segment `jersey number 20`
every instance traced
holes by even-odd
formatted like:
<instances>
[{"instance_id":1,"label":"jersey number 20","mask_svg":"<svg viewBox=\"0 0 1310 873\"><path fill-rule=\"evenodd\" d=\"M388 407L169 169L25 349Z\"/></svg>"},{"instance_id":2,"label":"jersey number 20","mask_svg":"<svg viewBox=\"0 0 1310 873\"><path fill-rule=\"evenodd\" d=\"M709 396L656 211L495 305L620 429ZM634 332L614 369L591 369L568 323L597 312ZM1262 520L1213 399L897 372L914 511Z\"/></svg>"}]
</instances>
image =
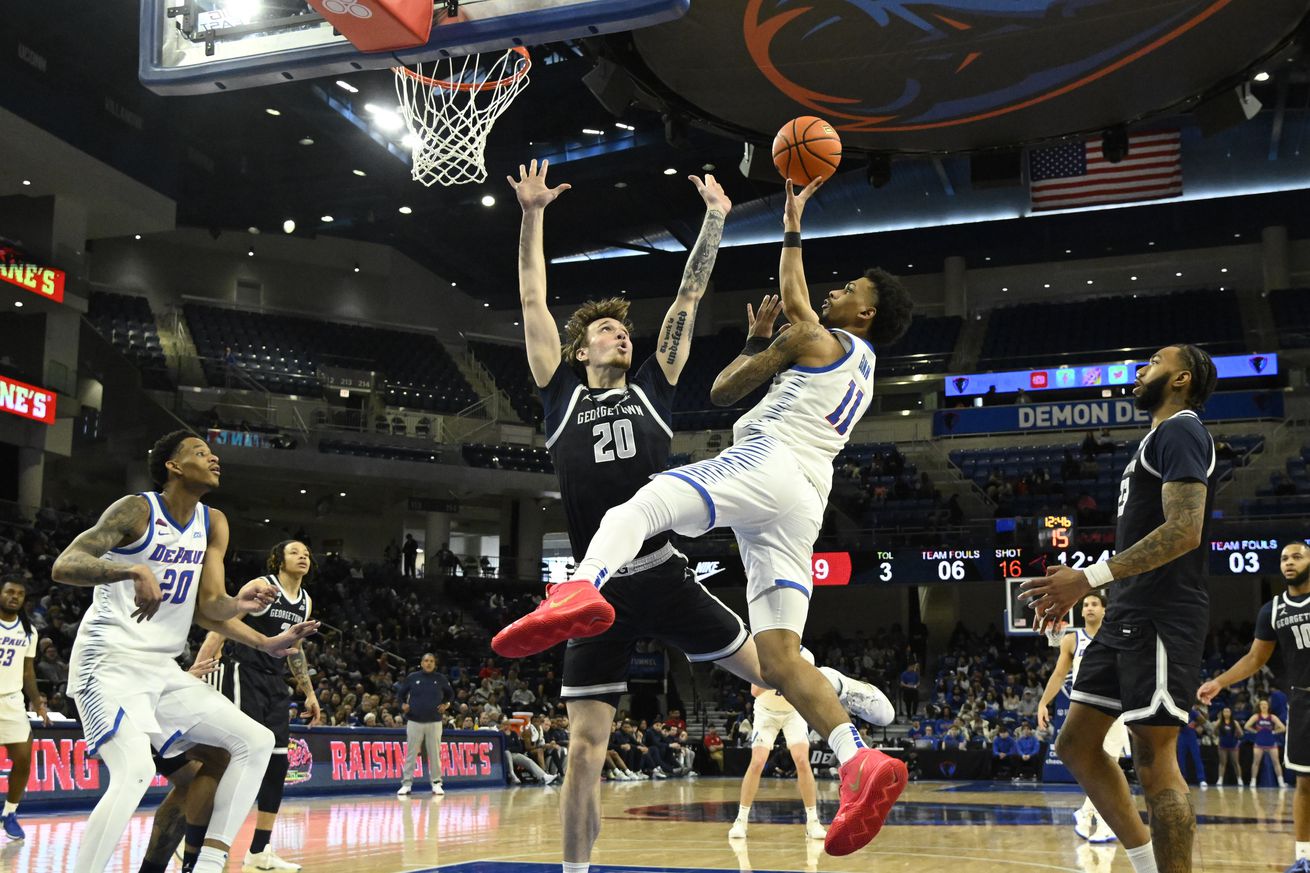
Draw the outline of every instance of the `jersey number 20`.
<instances>
[{"instance_id":1,"label":"jersey number 20","mask_svg":"<svg viewBox=\"0 0 1310 873\"><path fill-rule=\"evenodd\" d=\"M164 571L160 585L164 604L169 602L179 604L185 601L194 578L194 571L190 570L184 571L179 574L176 570L170 568Z\"/></svg>"},{"instance_id":2,"label":"jersey number 20","mask_svg":"<svg viewBox=\"0 0 1310 873\"><path fill-rule=\"evenodd\" d=\"M631 421L623 419L618 421L597 423L593 428L593 436L597 438L594 448L595 463L612 461L616 458L623 459L632 458L636 452L635 441Z\"/></svg>"}]
</instances>

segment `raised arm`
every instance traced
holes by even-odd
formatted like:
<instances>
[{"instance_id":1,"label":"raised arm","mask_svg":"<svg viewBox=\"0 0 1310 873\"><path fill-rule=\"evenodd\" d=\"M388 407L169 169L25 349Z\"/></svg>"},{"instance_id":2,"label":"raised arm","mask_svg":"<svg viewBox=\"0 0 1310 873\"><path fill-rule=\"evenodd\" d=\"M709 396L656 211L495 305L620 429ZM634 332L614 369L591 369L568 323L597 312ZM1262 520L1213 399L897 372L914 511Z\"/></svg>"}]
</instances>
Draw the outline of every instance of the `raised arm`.
<instances>
[{"instance_id":1,"label":"raised arm","mask_svg":"<svg viewBox=\"0 0 1310 873\"><path fill-rule=\"evenodd\" d=\"M834 360L834 350L841 352L840 343L816 322L801 322L795 325L784 325L773 340L773 325L782 308L777 295L765 296L757 313L747 303L748 341L742 352L717 376L711 390L710 399L717 406L730 406L773 376L786 365L797 363L807 366L821 366Z\"/></svg>"},{"instance_id":2,"label":"raised arm","mask_svg":"<svg viewBox=\"0 0 1310 873\"><path fill-rule=\"evenodd\" d=\"M534 380L538 387L547 386L561 360L561 344L557 326L547 306L547 288L543 233L545 208L571 186L566 183L549 189L546 184L547 161L538 162L534 159L529 167L519 166L520 178L507 177L523 210L518 257L519 283L527 357Z\"/></svg>"},{"instance_id":3,"label":"raised arm","mask_svg":"<svg viewBox=\"0 0 1310 873\"><path fill-rule=\"evenodd\" d=\"M1038 705L1037 711L1038 729L1044 729L1049 721L1048 707L1057 695L1072 667L1073 658L1077 643L1076 634L1067 634L1061 639L1060 652L1057 662L1046 685Z\"/></svg>"},{"instance_id":4,"label":"raised arm","mask_svg":"<svg viewBox=\"0 0 1310 873\"><path fill-rule=\"evenodd\" d=\"M798 193L789 179L786 184L786 200L784 214L784 244L780 254L779 277L783 308L789 321L793 324L805 322L819 323L819 317L811 305L808 288L805 278L799 236L801 229L801 218L806 204L823 183L823 178L817 178ZM788 234L795 234L795 238L789 238Z\"/></svg>"},{"instance_id":5,"label":"raised arm","mask_svg":"<svg viewBox=\"0 0 1310 873\"><path fill-rule=\"evenodd\" d=\"M706 211L700 233L688 257L676 299L669 309L660 330L660 342L657 352L657 360L669 384L676 384L689 355L697 308L708 287L722 237L726 217L733 205L713 175L706 175L703 181L694 175L689 177L705 202Z\"/></svg>"}]
</instances>

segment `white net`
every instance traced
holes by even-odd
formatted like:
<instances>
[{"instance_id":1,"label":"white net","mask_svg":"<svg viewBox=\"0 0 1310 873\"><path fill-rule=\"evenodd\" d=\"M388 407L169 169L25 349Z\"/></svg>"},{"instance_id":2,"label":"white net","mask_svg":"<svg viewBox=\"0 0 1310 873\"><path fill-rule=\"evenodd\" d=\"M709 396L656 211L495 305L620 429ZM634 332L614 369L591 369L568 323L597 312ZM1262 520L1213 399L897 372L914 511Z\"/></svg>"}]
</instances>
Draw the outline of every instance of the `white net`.
<instances>
[{"instance_id":1,"label":"white net","mask_svg":"<svg viewBox=\"0 0 1310 873\"><path fill-rule=\"evenodd\" d=\"M428 187L438 182L445 186L481 182L486 179L485 152L488 136L495 122L527 84L531 61L526 49L515 48L484 64L481 54L445 59L429 64L419 64L415 68L395 67L396 89L413 146L412 178Z\"/></svg>"}]
</instances>

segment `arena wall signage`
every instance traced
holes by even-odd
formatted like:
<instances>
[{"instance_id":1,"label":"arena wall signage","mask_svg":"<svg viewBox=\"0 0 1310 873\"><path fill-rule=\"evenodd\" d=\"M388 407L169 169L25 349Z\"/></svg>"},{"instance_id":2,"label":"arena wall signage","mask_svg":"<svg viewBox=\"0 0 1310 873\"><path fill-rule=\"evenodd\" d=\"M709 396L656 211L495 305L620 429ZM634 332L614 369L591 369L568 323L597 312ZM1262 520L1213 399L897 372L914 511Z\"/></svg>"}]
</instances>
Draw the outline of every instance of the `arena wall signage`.
<instances>
[{"instance_id":1,"label":"arena wall signage","mask_svg":"<svg viewBox=\"0 0 1310 873\"><path fill-rule=\"evenodd\" d=\"M56 410L56 397L53 392L15 380L0 376L0 411L49 425L54 423Z\"/></svg>"},{"instance_id":2,"label":"arena wall signage","mask_svg":"<svg viewBox=\"0 0 1310 873\"><path fill-rule=\"evenodd\" d=\"M934 415L933 436L955 436L975 434L1114 428L1144 428L1149 426L1150 415L1136 408L1132 399L1109 399L1060 403L1032 404L937 411ZM1228 392L1212 396L1201 416L1204 421L1276 419L1284 416L1283 394L1276 391L1258 392Z\"/></svg>"},{"instance_id":3,"label":"arena wall signage","mask_svg":"<svg viewBox=\"0 0 1310 873\"><path fill-rule=\"evenodd\" d=\"M405 730L394 729L293 727L288 750L287 796L330 793L392 792L400 785L406 749ZM46 728L34 721L33 759L24 806L91 807L99 798L108 784L108 775L98 760L88 755L81 728L75 723ZM497 731L447 731L443 733L441 755L444 786L501 785L505 782L502 735ZM148 796L160 798L169 791L167 781L157 776L147 791ZM6 752L0 752L0 772L7 773L12 765ZM417 777L421 785L427 779L421 757ZM7 778L0 777L0 792L7 791Z\"/></svg>"},{"instance_id":4,"label":"arena wall signage","mask_svg":"<svg viewBox=\"0 0 1310 873\"><path fill-rule=\"evenodd\" d=\"M993 389L999 394L1123 386L1132 385L1137 370L1146 364L1139 362L1127 364L1119 362L1077 366L1051 367L1028 370L952 375L945 379L945 397L965 397L985 395ZM1240 378L1271 377L1279 373L1278 353L1254 353L1240 355L1218 356L1213 359L1219 380Z\"/></svg>"},{"instance_id":5,"label":"arena wall signage","mask_svg":"<svg viewBox=\"0 0 1310 873\"><path fill-rule=\"evenodd\" d=\"M60 270L25 262L13 249L0 249L0 280L55 302L63 302L65 285L65 273Z\"/></svg>"}]
</instances>

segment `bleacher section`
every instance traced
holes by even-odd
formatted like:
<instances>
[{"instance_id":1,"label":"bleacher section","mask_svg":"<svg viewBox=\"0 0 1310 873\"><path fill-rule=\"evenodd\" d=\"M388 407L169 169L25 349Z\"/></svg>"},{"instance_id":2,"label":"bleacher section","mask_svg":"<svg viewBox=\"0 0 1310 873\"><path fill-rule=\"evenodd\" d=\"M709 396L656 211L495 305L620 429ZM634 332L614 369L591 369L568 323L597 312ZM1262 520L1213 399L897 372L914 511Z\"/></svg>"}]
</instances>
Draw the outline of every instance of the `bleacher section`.
<instances>
[{"instance_id":1,"label":"bleacher section","mask_svg":"<svg viewBox=\"0 0 1310 873\"><path fill-rule=\"evenodd\" d=\"M464 459L470 466L486 468L541 473L553 473L554 469L547 449L521 446L477 444L464 446L462 451Z\"/></svg>"},{"instance_id":2,"label":"bleacher section","mask_svg":"<svg viewBox=\"0 0 1310 873\"><path fill-rule=\"evenodd\" d=\"M468 340L468 346L478 360L490 373L498 386L509 398L512 406L522 421L534 425L541 424L543 414L536 386L527 363L523 347L473 340Z\"/></svg>"},{"instance_id":3,"label":"bleacher section","mask_svg":"<svg viewBox=\"0 0 1310 873\"><path fill-rule=\"evenodd\" d=\"M1251 516L1299 516L1310 515L1310 472L1306 469L1310 461L1310 442L1302 446L1299 455L1287 459L1285 465L1286 473L1272 473L1268 485L1257 488L1257 499L1240 501L1240 514Z\"/></svg>"},{"instance_id":4,"label":"bleacher section","mask_svg":"<svg viewBox=\"0 0 1310 873\"><path fill-rule=\"evenodd\" d=\"M347 440L324 439L319 442L319 451L323 453L388 460L406 461L420 463L437 463L440 457L438 450L399 446L386 446Z\"/></svg>"},{"instance_id":5,"label":"bleacher section","mask_svg":"<svg viewBox=\"0 0 1310 873\"><path fill-rule=\"evenodd\" d=\"M1212 355L1243 351L1242 319L1235 291L1194 290L1168 294L1088 299L1059 304L1047 302L1020 305L992 310L979 364L990 369L1022 368L1041 358L1067 363L1087 362L1107 359L1107 352L1138 355L1154 351L1183 337L1206 348Z\"/></svg>"},{"instance_id":6,"label":"bleacher section","mask_svg":"<svg viewBox=\"0 0 1310 873\"><path fill-rule=\"evenodd\" d=\"M1310 348L1310 289L1302 288L1274 290L1269 296L1280 344L1284 348Z\"/></svg>"},{"instance_id":7,"label":"bleacher section","mask_svg":"<svg viewBox=\"0 0 1310 873\"><path fill-rule=\"evenodd\" d=\"M110 341L113 346L133 361L142 373L143 384L147 389L170 390L174 387L160 343L155 319L146 298L96 291L90 296L87 318L101 335Z\"/></svg>"},{"instance_id":8,"label":"bleacher section","mask_svg":"<svg viewBox=\"0 0 1310 873\"><path fill-rule=\"evenodd\" d=\"M876 349L878 355L875 377L900 376L921 373L945 373L962 329L963 319L957 316L940 316L934 317L916 316L907 332L896 344L885 351Z\"/></svg>"},{"instance_id":9,"label":"bleacher section","mask_svg":"<svg viewBox=\"0 0 1310 873\"><path fill-rule=\"evenodd\" d=\"M890 443L850 444L835 458L831 503L856 519L862 529L921 529L937 527L948 520L949 513L934 487L931 494L920 492L922 482L915 465L906 461L894 444Z\"/></svg>"},{"instance_id":10,"label":"bleacher section","mask_svg":"<svg viewBox=\"0 0 1310 873\"><path fill-rule=\"evenodd\" d=\"M965 477L971 479L1005 510L1017 515L1031 515L1045 508L1075 507L1084 500L1083 511L1094 516L1090 523L1108 523L1105 517L1095 520L1096 513L1112 519L1123 471L1136 450L1139 440L1126 442L1110 442L1094 453L1085 453L1082 444L1033 446L951 451L949 457ZM1234 467L1248 464L1250 455L1263 449L1263 438L1258 435L1215 436L1220 449L1216 467L1219 480L1227 478ZM1011 493L998 495L993 487L999 482L1009 486Z\"/></svg>"},{"instance_id":11,"label":"bleacher section","mask_svg":"<svg viewBox=\"0 0 1310 873\"><path fill-rule=\"evenodd\" d=\"M230 346L238 368L271 392L284 394L315 393L322 391L317 376L318 367L346 361L363 362L381 374L386 384L387 404L451 414L478 402L477 396L439 341L433 336L371 327L339 324L292 316L254 313L186 303L184 311L210 386L225 386L230 380L223 359Z\"/></svg>"}]
</instances>

